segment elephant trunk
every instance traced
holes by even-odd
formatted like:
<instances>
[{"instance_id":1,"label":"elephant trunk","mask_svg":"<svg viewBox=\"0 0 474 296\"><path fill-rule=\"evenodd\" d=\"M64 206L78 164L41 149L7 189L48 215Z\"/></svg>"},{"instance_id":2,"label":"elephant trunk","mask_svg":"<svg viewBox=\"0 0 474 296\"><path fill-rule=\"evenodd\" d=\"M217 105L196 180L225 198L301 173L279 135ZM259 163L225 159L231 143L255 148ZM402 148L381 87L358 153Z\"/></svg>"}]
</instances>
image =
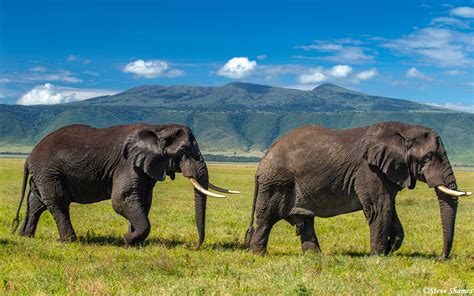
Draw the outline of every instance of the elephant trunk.
<instances>
[{"instance_id":1,"label":"elephant trunk","mask_svg":"<svg viewBox=\"0 0 474 296\"><path fill-rule=\"evenodd\" d=\"M199 249L205 238L205 227L206 209L207 195L201 192L195 188L194 190L195 206L195 219L198 232L198 242L196 246L197 249ZM202 162L203 166L200 168L199 173L197 177L197 181L203 188L208 189L209 183L208 172L206 166L204 162Z\"/></svg>"},{"instance_id":2,"label":"elephant trunk","mask_svg":"<svg viewBox=\"0 0 474 296\"><path fill-rule=\"evenodd\" d=\"M441 221L443 232L443 253L439 259L446 260L450 253L452 247L454 236L456 215L457 213L458 199L452 197L440 192L437 192L440 211Z\"/></svg>"},{"instance_id":3,"label":"elephant trunk","mask_svg":"<svg viewBox=\"0 0 474 296\"><path fill-rule=\"evenodd\" d=\"M455 226L456 214L457 216L458 199L457 197L451 196L437 189L436 188L436 192L438 199L439 204L441 221L443 232L443 250L442 255L437 259L442 260L447 259L450 253L452 246L454 238ZM447 173L443 178L447 188L454 190L458 189L456 183L452 169L450 167L445 170Z\"/></svg>"}]
</instances>

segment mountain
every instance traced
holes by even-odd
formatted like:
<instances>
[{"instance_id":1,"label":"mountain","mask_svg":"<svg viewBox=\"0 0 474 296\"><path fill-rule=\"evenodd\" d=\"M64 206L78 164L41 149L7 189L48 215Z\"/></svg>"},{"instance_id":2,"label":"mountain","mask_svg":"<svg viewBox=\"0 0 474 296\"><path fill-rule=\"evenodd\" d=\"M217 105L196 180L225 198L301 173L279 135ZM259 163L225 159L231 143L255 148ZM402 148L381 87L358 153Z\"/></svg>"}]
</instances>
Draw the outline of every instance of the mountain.
<instances>
[{"instance_id":1,"label":"mountain","mask_svg":"<svg viewBox=\"0 0 474 296\"><path fill-rule=\"evenodd\" d=\"M368 95L352 91L333 84L323 84L310 91L307 91L247 83L238 83L234 82L223 86L212 87L192 86L173 86L167 87L155 85L140 86L115 95L100 97L75 103L80 106L138 106L157 107L165 109L180 109L185 108L189 110L237 111L248 110L271 111L307 111L322 112L345 111L443 111L443 109L406 100L394 99Z\"/></svg>"},{"instance_id":2,"label":"mountain","mask_svg":"<svg viewBox=\"0 0 474 296\"><path fill-rule=\"evenodd\" d=\"M316 124L337 129L343 129L367 125L377 122L390 120L423 125L433 128L441 135L451 161L459 165L474 165L474 114L459 112L404 100L373 96L349 90L333 84L324 84L312 90L305 91L245 83L232 83L222 86L212 87L190 86L140 86L115 95L99 97L79 102L57 105L22 106L16 105L0 105L0 151L29 151L34 144L51 131L68 124L81 123L99 127L129 123L141 121L155 124L178 123L189 125L195 133L201 148L206 154L223 155L260 156L279 137L294 128L306 124Z\"/></svg>"}]
</instances>

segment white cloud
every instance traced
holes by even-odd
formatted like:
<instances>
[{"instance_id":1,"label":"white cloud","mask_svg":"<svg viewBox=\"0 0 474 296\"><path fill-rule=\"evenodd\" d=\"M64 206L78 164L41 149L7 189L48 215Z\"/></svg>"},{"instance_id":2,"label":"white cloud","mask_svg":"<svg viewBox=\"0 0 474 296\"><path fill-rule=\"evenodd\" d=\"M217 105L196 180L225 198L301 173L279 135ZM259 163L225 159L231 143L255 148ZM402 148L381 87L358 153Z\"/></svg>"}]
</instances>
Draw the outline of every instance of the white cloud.
<instances>
[{"instance_id":1,"label":"white cloud","mask_svg":"<svg viewBox=\"0 0 474 296\"><path fill-rule=\"evenodd\" d=\"M169 65L166 61L162 60L149 60L145 61L140 59L133 62L129 63L121 70L125 73L131 73L138 77L149 79L165 76L166 77L172 78L184 75L184 71L176 69L171 69Z\"/></svg>"},{"instance_id":2,"label":"white cloud","mask_svg":"<svg viewBox=\"0 0 474 296\"><path fill-rule=\"evenodd\" d=\"M454 76L463 75L467 73L464 71L459 70L455 69L451 70L448 70L444 72L445 75Z\"/></svg>"},{"instance_id":3,"label":"white cloud","mask_svg":"<svg viewBox=\"0 0 474 296\"><path fill-rule=\"evenodd\" d=\"M70 55L67 57L67 61L70 62L77 62L85 64L89 64L91 61L90 59L79 57L81 56L74 55Z\"/></svg>"},{"instance_id":4,"label":"white cloud","mask_svg":"<svg viewBox=\"0 0 474 296\"><path fill-rule=\"evenodd\" d=\"M413 67L406 71L406 77L411 78L416 78L426 80L428 81L433 79L432 78L426 75L420 71L418 70L414 67Z\"/></svg>"},{"instance_id":5,"label":"white cloud","mask_svg":"<svg viewBox=\"0 0 474 296\"><path fill-rule=\"evenodd\" d=\"M74 74L69 71L62 70L58 71L50 71L44 67L34 67L30 68L28 73L20 73L8 74L3 77L0 77L0 82L7 83L25 83L38 82L42 83L47 82L55 82L78 83L82 83L83 80L74 76Z\"/></svg>"},{"instance_id":6,"label":"white cloud","mask_svg":"<svg viewBox=\"0 0 474 296\"><path fill-rule=\"evenodd\" d=\"M355 77L358 80L367 80L371 79L375 76L377 75L377 70L374 68L372 68L372 69L364 71L362 71L356 74Z\"/></svg>"},{"instance_id":7,"label":"white cloud","mask_svg":"<svg viewBox=\"0 0 474 296\"><path fill-rule=\"evenodd\" d=\"M466 7L458 7L450 10L450 14L458 17L467 18L474 18L474 8L464 6Z\"/></svg>"},{"instance_id":8,"label":"white cloud","mask_svg":"<svg viewBox=\"0 0 474 296\"><path fill-rule=\"evenodd\" d=\"M99 96L108 95L114 94L118 92L114 90L94 89L84 89L61 87L55 86L49 83L44 84L36 86L22 96L16 103L22 105L55 104L68 103L70 102L79 101Z\"/></svg>"},{"instance_id":9,"label":"white cloud","mask_svg":"<svg viewBox=\"0 0 474 296\"><path fill-rule=\"evenodd\" d=\"M258 55L257 54L256 59L261 60L263 60L267 58L268 56L265 54L261 54L263 55Z\"/></svg>"},{"instance_id":10,"label":"white cloud","mask_svg":"<svg viewBox=\"0 0 474 296\"><path fill-rule=\"evenodd\" d=\"M329 70L328 74L334 77L339 78L346 78L352 71L352 67L351 67L347 65L337 65L333 67Z\"/></svg>"},{"instance_id":11,"label":"white cloud","mask_svg":"<svg viewBox=\"0 0 474 296\"><path fill-rule=\"evenodd\" d=\"M57 90L51 83L45 83L47 84L37 86L32 89L21 97L17 102L17 104L24 105L52 104L65 103L74 101L75 99L74 95L70 94L71 95L64 95Z\"/></svg>"},{"instance_id":12,"label":"white cloud","mask_svg":"<svg viewBox=\"0 0 474 296\"><path fill-rule=\"evenodd\" d=\"M35 66L37 67L33 67L29 69L28 70L32 72L43 72L47 71L47 68L45 67L39 66Z\"/></svg>"},{"instance_id":13,"label":"white cloud","mask_svg":"<svg viewBox=\"0 0 474 296\"><path fill-rule=\"evenodd\" d=\"M317 58L319 59L342 63L357 64L371 62L373 61L373 56L365 53L365 49L359 46L354 46L362 43L358 40L348 39L342 39L335 42L331 42L316 40L313 44L296 46L296 48L302 49L306 51L314 51L332 53L332 55L319 57Z\"/></svg>"},{"instance_id":14,"label":"white cloud","mask_svg":"<svg viewBox=\"0 0 474 296\"><path fill-rule=\"evenodd\" d=\"M442 103L444 104L436 103L428 103L428 104L433 106L445 108L453 110L461 111L470 113L474 113L474 104L464 104L448 102L449 103Z\"/></svg>"},{"instance_id":15,"label":"white cloud","mask_svg":"<svg viewBox=\"0 0 474 296\"><path fill-rule=\"evenodd\" d=\"M466 29L470 27L468 22L456 18L450 17L437 17L439 18L435 18L431 21L430 25L458 27L459 28Z\"/></svg>"},{"instance_id":16,"label":"white cloud","mask_svg":"<svg viewBox=\"0 0 474 296\"><path fill-rule=\"evenodd\" d=\"M318 83L322 82L326 80L326 76L323 72L322 68L317 68L311 70L304 74L299 75L298 80L301 84L309 84Z\"/></svg>"},{"instance_id":17,"label":"white cloud","mask_svg":"<svg viewBox=\"0 0 474 296\"><path fill-rule=\"evenodd\" d=\"M256 61L251 61L246 57L235 57L231 59L219 69L217 73L219 76L223 76L235 79L238 79L249 75L254 72L257 67Z\"/></svg>"},{"instance_id":18,"label":"white cloud","mask_svg":"<svg viewBox=\"0 0 474 296\"><path fill-rule=\"evenodd\" d=\"M428 27L427 28L419 29L405 37L384 43L385 47L390 48L396 52L417 57L421 57L424 61L436 66L445 67L470 66L473 61L471 55L474 48L474 34L440 28Z\"/></svg>"}]
</instances>

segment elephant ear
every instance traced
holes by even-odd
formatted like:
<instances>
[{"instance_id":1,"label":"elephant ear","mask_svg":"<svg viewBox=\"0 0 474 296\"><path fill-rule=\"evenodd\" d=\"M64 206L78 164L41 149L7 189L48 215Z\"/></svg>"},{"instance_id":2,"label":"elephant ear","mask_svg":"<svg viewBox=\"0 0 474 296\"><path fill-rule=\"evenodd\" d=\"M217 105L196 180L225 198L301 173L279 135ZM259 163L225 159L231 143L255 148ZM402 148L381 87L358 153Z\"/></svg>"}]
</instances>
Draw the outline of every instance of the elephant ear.
<instances>
[{"instance_id":1,"label":"elephant ear","mask_svg":"<svg viewBox=\"0 0 474 296\"><path fill-rule=\"evenodd\" d=\"M387 177L391 182L395 183L401 187L415 187L412 183L413 179L411 175L408 160L408 156L407 145L403 136L397 128L390 125L375 125L368 129L366 136L363 140L365 153L364 155L369 164L378 167Z\"/></svg>"},{"instance_id":2,"label":"elephant ear","mask_svg":"<svg viewBox=\"0 0 474 296\"><path fill-rule=\"evenodd\" d=\"M155 180L161 181L165 180L166 174L165 165L166 159L164 151L166 142L159 138L155 132L149 129L140 129L131 133L127 138L123 146L123 150L122 150L124 158L130 161L135 166L139 168L146 174Z\"/></svg>"}]
</instances>

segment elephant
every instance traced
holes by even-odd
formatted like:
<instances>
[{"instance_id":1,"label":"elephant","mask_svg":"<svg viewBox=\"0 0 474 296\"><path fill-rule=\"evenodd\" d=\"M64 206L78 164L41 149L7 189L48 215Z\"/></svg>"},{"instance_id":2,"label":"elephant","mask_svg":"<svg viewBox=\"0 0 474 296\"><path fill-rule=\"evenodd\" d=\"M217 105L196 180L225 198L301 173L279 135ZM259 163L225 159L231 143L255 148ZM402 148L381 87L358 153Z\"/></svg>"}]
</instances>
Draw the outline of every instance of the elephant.
<instances>
[{"instance_id":1,"label":"elephant","mask_svg":"<svg viewBox=\"0 0 474 296\"><path fill-rule=\"evenodd\" d=\"M404 239L404 231L396 212L395 199L398 192L405 188L413 189L418 181L426 182L430 188L434 187L438 198L443 231L444 245L440 260L447 259L451 250L454 237L455 221L459 196L470 195L470 192L458 191L455 177L440 137L431 129L422 126L405 124L397 122L382 122L369 126L344 130L334 130L314 125L300 127L288 133L270 147L262 159L256 172L254 197L250 225L245 236L245 245L257 254L266 254L270 231L276 222L283 219L296 227L296 232L300 237L302 251L321 251L314 227L314 217L331 217L346 213L362 210L369 224L370 236L370 249L372 255L383 255L399 249ZM256 227L254 228L254 215L256 219Z\"/></svg>"},{"instance_id":2,"label":"elephant","mask_svg":"<svg viewBox=\"0 0 474 296\"><path fill-rule=\"evenodd\" d=\"M25 161L23 181L20 203L13 224L13 233L17 230L19 223L19 214L24 197L29 176L29 188L26 213L20 232L21 236L33 237L41 215L46 209L50 211L56 223L61 241L75 241L77 237L71 223L69 209L70 203L88 204L110 199L114 210L129 221L129 230L123 235L126 245L134 245L145 240L150 233L150 223L148 216L152 201L153 189L157 181L164 181L167 175L174 181L175 173L181 173L190 180L194 187L195 217L198 234L197 249L203 243L205 236L206 197L224 197L226 196L208 191L209 187L221 192L238 193L210 184L207 167L196 140L190 128L179 124L161 125L151 125L143 123L129 125L115 126L107 128L94 128L87 125L72 125L61 128L44 137L33 149Z\"/></svg>"}]
</instances>

